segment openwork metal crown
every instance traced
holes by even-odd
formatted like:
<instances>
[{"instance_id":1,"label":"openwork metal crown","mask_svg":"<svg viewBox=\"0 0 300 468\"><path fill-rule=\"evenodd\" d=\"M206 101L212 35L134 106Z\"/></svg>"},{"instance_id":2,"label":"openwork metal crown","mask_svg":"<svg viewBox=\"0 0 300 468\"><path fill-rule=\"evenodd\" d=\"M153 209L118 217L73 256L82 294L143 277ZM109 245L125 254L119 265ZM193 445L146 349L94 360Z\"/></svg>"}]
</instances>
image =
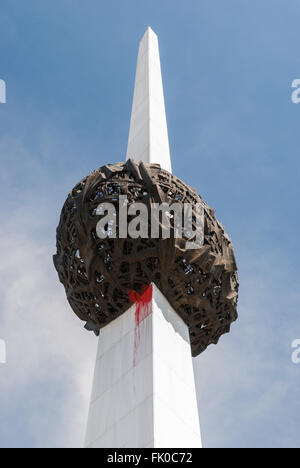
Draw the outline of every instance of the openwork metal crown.
<instances>
[{"instance_id":1,"label":"openwork metal crown","mask_svg":"<svg viewBox=\"0 0 300 468\"><path fill-rule=\"evenodd\" d=\"M205 204L196 191L171 174L154 164L136 163L131 159L125 163L103 166L81 181L70 193L63 207L57 233L57 253L53 258L60 280L65 288L68 300L72 308L79 318L87 322L86 327L98 335L101 328L125 312L130 306L129 291L134 290L140 293L146 285L154 283L166 297L171 305L189 327L192 353L193 357L204 351L209 344L218 342L220 336L229 331L231 323L237 319L238 280L236 263L231 241L216 218L213 210ZM204 246L195 250L187 250L185 240L175 238L171 235L169 239L133 239L129 238L101 239L97 236L96 227L98 221L97 208L100 203L110 202L114 204L118 213L119 195L126 195L129 204L136 202L143 203L149 206L153 203L189 203L194 206L200 202L204 207Z\"/></svg>"}]
</instances>

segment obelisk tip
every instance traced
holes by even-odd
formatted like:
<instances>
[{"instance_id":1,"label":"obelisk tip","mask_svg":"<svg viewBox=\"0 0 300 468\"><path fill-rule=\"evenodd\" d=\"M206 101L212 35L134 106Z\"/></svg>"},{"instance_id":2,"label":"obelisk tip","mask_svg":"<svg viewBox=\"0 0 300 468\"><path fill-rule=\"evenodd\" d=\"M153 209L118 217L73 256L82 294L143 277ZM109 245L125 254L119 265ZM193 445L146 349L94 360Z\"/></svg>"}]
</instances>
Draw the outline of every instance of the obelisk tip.
<instances>
[{"instance_id":1,"label":"obelisk tip","mask_svg":"<svg viewBox=\"0 0 300 468\"><path fill-rule=\"evenodd\" d=\"M137 64L135 84L128 143L126 159L132 158L137 161L159 164L168 171L171 172L171 165L167 126L161 72L158 40L157 36L149 25L146 30L143 37L140 42Z\"/></svg>"}]
</instances>

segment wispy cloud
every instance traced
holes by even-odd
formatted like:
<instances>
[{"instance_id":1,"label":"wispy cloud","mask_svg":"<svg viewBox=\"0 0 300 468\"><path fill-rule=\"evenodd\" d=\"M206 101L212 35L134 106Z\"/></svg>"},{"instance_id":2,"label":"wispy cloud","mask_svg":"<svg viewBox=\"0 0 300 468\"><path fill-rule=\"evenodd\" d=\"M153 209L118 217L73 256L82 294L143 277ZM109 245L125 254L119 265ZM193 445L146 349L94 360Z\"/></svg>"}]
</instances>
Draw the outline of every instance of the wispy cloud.
<instances>
[{"instance_id":1,"label":"wispy cloud","mask_svg":"<svg viewBox=\"0 0 300 468\"><path fill-rule=\"evenodd\" d=\"M13 445L21 441L29 446L81 446L83 441L97 340L94 335L88 334L68 306L63 288L59 286L57 275L52 264L52 255L55 250L55 238L50 236L54 229L49 230L49 210L45 209L45 201L51 211L51 193L41 206L33 202L33 192L27 197L23 190L20 197L16 193L10 210L2 213L5 219L0 228L1 261L0 266L1 283L0 288L0 337L7 342L7 364L0 367L0 412L1 416L0 437L0 445ZM32 159L26 160L26 149L21 142L9 142L4 153L9 161L8 147L18 148L23 159L18 170L22 171L27 164L33 164ZM10 177L5 176L2 181L8 188L14 180L14 174L9 173ZM21 438L19 430L24 434ZM7 162L2 166L7 168Z\"/></svg>"}]
</instances>

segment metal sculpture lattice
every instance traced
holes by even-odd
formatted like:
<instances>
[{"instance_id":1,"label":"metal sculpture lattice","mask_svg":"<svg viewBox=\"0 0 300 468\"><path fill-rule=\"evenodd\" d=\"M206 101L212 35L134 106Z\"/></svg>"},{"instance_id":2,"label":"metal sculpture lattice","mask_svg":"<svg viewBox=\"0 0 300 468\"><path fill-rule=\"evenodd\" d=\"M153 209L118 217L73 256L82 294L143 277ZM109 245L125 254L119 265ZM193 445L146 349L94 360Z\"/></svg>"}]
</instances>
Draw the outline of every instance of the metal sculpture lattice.
<instances>
[{"instance_id":1,"label":"metal sculpture lattice","mask_svg":"<svg viewBox=\"0 0 300 468\"><path fill-rule=\"evenodd\" d=\"M221 224L216 220L214 212L195 191L173 175L162 169L159 165L139 163L130 160L125 163L103 166L78 183L70 193L63 207L57 233L57 253L53 258L60 280L65 288L68 300L72 308L79 318L86 321L86 328L93 331L98 335L101 328L125 312L130 307L129 290L139 291L154 282L189 327L192 353L194 357L204 351L209 344L218 342L220 336L229 331L231 323L237 319L238 280L236 263L231 241L225 233ZM121 194L126 195L129 204L139 202L148 205L152 203L202 203L204 207L204 245L196 250L186 250L184 239L178 239L171 235L169 239L115 238L100 239L96 234L97 214L97 206L103 202L113 203L118 211L118 201Z\"/></svg>"}]
</instances>

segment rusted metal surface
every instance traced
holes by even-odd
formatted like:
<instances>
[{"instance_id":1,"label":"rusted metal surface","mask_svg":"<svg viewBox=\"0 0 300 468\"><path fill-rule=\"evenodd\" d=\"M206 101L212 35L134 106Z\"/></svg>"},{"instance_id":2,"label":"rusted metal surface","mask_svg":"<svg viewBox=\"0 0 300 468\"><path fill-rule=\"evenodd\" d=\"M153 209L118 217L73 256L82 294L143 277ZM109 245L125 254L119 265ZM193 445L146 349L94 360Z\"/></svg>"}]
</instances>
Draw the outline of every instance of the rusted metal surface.
<instances>
[{"instance_id":1,"label":"rusted metal surface","mask_svg":"<svg viewBox=\"0 0 300 468\"><path fill-rule=\"evenodd\" d=\"M57 253L54 257L54 263L66 292L69 303L79 318L87 322L86 328L98 334L100 329L126 311L132 305L129 296L132 290L140 292L153 281L189 327L193 357L198 355L211 343L217 343L222 334L229 332L231 323L237 319L238 280L236 263L231 240L225 233L221 224L217 221L213 210L205 204L196 191L168 172L161 169L159 165L139 163L130 160L125 163L103 166L81 181L70 193L63 207L57 233ZM95 211L100 203L109 202L114 203L118 212L119 195L126 195L129 203L140 202L150 207L150 203L202 203L204 207L204 246L196 250L186 250L186 239L177 239L172 236L168 239L118 239L99 239L96 233L96 225L99 219Z\"/></svg>"}]
</instances>

